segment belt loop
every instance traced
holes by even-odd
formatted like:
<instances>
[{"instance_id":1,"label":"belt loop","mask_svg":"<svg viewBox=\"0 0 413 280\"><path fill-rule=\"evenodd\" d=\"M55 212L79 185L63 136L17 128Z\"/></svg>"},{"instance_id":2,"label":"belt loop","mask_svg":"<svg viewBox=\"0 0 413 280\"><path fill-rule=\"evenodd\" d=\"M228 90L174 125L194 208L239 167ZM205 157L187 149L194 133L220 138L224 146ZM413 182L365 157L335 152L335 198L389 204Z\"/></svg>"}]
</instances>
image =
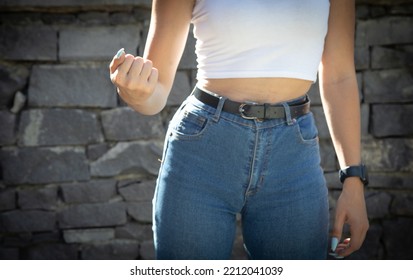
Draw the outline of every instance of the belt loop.
<instances>
[{"instance_id":1,"label":"belt loop","mask_svg":"<svg viewBox=\"0 0 413 280\"><path fill-rule=\"evenodd\" d=\"M283 105L285 112L285 117L288 125L293 125L294 123L291 117L291 113L290 106L285 102L281 104Z\"/></svg>"},{"instance_id":2,"label":"belt loop","mask_svg":"<svg viewBox=\"0 0 413 280\"><path fill-rule=\"evenodd\" d=\"M220 118L221 113L226 100L228 99L225 97L220 96L219 98L219 102L216 109L215 113L212 119L214 122L218 122Z\"/></svg>"}]
</instances>

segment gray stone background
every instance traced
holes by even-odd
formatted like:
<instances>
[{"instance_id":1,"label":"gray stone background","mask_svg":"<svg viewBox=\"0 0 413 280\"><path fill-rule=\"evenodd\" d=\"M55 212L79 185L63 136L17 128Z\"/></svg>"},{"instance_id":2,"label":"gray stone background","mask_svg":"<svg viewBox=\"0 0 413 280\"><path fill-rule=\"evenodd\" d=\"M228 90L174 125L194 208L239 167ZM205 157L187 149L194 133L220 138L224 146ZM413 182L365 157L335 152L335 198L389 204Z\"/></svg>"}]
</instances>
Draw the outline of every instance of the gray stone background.
<instances>
[{"instance_id":1,"label":"gray stone background","mask_svg":"<svg viewBox=\"0 0 413 280\"><path fill-rule=\"evenodd\" d=\"M173 112L195 84L195 71L194 40L190 35L167 107L158 115L150 117L141 116L124 105L118 98L108 77L108 63L117 50L123 47L130 53L141 54L149 23L151 1L147 0L42 0L0 0L0 162L1 166L0 187L0 259L153 259L154 255L151 227L151 202L161 154L165 128ZM363 158L370 168L371 185L366 189L366 198L371 226L364 245L351 259L413 259L413 128L411 114L413 110L413 0L381 1L358 0L357 5L356 52L355 56L361 99L363 139ZM340 189L337 174L338 165L327 130L316 84L311 90L313 110L319 126L323 168L328 182L332 214ZM245 259L239 234L234 245L233 259Z\"/></svg>"}]
</instances>

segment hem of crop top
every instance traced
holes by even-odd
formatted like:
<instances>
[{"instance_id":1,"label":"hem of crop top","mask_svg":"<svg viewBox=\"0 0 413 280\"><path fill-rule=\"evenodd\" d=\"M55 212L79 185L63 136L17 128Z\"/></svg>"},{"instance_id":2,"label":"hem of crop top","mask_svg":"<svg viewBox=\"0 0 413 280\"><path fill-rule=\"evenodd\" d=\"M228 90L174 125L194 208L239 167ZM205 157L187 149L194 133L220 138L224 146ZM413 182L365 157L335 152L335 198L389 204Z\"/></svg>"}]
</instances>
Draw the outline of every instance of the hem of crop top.
<instances>
[{"instance_id":1,"label":"hem of crop top","mask_svg":"<svg viewBox=\"0 0 413 280\"><path fill-rule=\"evenodd\" d=\"M284 71L252 71L254 72L246 71L236 71L210 72L209 71L207 75L204 71L198 71L197 76L197 81L203 80L214 79L237 78L292 78L306 80L311 81L315 83L317 79L317 73L314 75L310 75L303 73L292 72Z\"/></svg>"}]
</instances>

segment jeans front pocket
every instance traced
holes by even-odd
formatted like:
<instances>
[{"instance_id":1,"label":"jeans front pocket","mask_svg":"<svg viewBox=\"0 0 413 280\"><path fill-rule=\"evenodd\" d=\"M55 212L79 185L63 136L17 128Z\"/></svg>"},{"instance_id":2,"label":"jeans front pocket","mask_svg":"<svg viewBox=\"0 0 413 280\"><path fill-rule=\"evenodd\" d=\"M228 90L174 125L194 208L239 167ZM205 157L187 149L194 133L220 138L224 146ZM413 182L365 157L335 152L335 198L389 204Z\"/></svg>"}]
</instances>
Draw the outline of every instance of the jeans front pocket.
<instances>
[{"instance_id":1,"label":"jeans front pocket","mask_svg":"<svg viewBox=\"0 0 413 280\"><path fill-rule=\"evenodd\" d=\"M301 142L305 144L312 144L310 145L318 144L319 139L318 136L318 132L312 112L308 113L308 114L301 116L295 120L295 124L297 135L300 141Z\"/></svg>"},{"instance_id":2,"label":"jeans front pocket","mask_svg":"<svg viewBox=\"0 0 413 280\"><path fill-rule=\"evenodd\" d=\"M177 112L173 118L170 124L169 130L170 132L170 136L178 139L187 140L195 139L201 136L207 128L209 123L208 113L201 110L190 105L187 105Z\"/></svg>"}]
</instances>

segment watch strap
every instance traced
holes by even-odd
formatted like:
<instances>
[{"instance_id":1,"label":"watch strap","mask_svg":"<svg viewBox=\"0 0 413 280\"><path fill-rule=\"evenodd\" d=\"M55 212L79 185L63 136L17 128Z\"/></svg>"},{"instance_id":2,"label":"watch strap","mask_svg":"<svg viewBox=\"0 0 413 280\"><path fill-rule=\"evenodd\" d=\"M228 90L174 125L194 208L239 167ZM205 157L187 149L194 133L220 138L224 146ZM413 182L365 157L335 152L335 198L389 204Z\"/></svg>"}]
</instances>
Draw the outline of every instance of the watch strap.
<instances>
[{"instance_id":1,"label":"watch strap","mask_svg":"<svg viewBox=\"0 0 413 280\"><path fill-rule=\"evenodd\" d=\"M339 175L340 181L343 183L347 177L359 177L365 186L368 184L368 179L366 166L363 164L355 166L349 166L339 171Z\"/></svg>"}]
</instances>

